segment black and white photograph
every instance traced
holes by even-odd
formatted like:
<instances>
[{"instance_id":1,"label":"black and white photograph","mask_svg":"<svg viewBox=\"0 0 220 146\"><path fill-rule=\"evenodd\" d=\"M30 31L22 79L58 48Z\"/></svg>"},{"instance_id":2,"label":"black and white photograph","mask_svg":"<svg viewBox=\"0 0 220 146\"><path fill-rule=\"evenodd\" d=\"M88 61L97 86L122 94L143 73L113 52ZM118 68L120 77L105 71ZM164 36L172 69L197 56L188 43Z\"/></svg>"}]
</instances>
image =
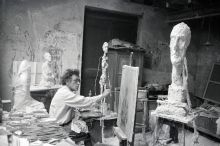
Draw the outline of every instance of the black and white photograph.
<instances>
[{"instance_id":1,"label":"black and white photograph","mask_svg":"<svg viewBox=\"0 0 220 146\"><path fill-rule=\"evenodd\" d=\"M0 0L0 146L220 146L220 0L215 0Z\"/></svg>"}]
</instances>

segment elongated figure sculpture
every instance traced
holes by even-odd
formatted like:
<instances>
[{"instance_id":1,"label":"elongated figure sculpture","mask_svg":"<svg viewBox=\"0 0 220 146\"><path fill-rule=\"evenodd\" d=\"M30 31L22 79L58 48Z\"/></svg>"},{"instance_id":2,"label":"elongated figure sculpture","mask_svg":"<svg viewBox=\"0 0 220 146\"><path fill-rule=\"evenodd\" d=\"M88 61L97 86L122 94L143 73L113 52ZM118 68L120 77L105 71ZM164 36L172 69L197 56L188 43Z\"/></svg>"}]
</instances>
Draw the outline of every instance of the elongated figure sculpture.
<instances>
[{"instance_id":1,"label":"elongated figure sculpture","mask_svg":"<svg viewBox=\"0 0 220 146\"><path fill-rule=\"evenodd\" d=\"M181 22L173 27L172 31L170 35L170 57L172 65L172 72L171 76L172 82L168 90L168 99L167 104L160 106L157 108L157 112L167 114L173 115L184 116L187 114L187 111L191 105L190 104L189 99L187 79L188 79L188 73L186 55L186 51L189 44L190 44L191 34L190 28L185 23Z\"/></svg>"},{"instance_id":2,"label":"elongated figure sculpture","mask_svg":"<svg viewBox=\"0 0 220 146\"><path fill-rule=\"evenodd\" d=\"M187 66L186 53L187 48L190 42L191 37L191 33L190 29L184 22L177 24L173 29L170 36L170 57L172 65L172 76L171 74L172 79L172 83L169 87L168 96L168 101L171 102L185 102L188 90L187 84L188 74Z\"/></svg>"}]
</instances>

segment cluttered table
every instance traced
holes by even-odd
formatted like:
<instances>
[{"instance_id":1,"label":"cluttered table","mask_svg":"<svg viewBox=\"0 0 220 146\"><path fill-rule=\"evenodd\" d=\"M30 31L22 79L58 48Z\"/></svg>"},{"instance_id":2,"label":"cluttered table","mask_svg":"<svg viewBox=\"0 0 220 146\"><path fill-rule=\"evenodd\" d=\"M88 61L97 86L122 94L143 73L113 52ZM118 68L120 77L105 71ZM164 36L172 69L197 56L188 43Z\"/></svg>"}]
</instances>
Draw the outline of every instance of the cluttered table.
<instances>
[{"instance_id":1,"label":"cluttered table","mask_svg":"<svg viewBox=\"0 0 220 146\"><path fill-rule=\"evenodd\" d=\"M1 125L0 126L0 144L7 145L11 144L13 146L27 146L31 145L42 146L49 146L53 145L62 146L74 145L74 143L69 136L69 133L66 132L63 127L58 125L53 118L50 118L47 112L42 110L38 110L40 111L35 111L31 113L13 112L4 112L3 115L3 121ZM113 119L117 119L117 114L115 113L111 113L107 116L102 116L101 112L93 111L84 111L81 115L83 119L87 120L87 123L90 124L90 132L94 132L95 131L95 139L97 135L97 124L96 122L101 120L102 119L109 120ZM2 135L6 135L4 139Z\"/></svg>"},{"instance_id":2,"label":"cluttered table","mask_svg":"<svg viewBox=\"0 0 220 146\"><path fill-rule=\"evenodd\" d=\"M57 143L63 139L69 138L68 137L68 133L65 132L62 127L58 125L55 121L55 119L50 118L46 110L37 110L39 111L29 112L31 113L17 111L13 112L4 112L3 115L3 121L1 125L1 130L5 130L7 134L7 140L4 141L4 144L12 145L13 146L28 146L32 144L38 144L39 146L43 146L44 143L50 144L54 144Z\"/></svg>"}]
</instances>

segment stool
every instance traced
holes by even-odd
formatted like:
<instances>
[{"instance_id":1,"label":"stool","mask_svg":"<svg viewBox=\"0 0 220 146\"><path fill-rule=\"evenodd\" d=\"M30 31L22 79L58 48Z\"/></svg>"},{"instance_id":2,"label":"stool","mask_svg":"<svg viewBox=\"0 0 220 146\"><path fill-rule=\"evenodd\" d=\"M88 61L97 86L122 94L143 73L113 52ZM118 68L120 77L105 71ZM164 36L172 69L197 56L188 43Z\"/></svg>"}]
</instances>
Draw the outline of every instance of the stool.
<instances>
[{"instance_id":1,"label":"stool","mask_svg":"<svg viewBox=\"0 0 220 146\"><path fill-rule=\"evenodd\" d=\"M138 128L142 128L142 134L145 141L146 137L146 129L147 127L146 122L148 119L147 105L148 99L146 98L137 98L137 102L139 102L143 103L143 111L142 109L143 112L142 123L135 123L135 127ZM138 110L137 112L139 112Z\"/></svg>"}]
</instances>

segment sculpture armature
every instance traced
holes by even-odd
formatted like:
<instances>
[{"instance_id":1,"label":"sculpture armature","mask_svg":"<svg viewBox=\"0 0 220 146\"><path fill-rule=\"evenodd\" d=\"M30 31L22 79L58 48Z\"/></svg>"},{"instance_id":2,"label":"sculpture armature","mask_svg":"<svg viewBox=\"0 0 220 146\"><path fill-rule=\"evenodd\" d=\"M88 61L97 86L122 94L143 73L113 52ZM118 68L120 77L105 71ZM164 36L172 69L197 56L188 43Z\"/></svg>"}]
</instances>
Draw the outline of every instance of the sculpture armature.
<instances>
[{"instance_id":1,"label":"sculpture armature","mask_svg":"<svg viewBox=\"0 0 220 146\"><path fill-rule=\"evenodd\" d=\"M191 33L190 29L186 24L182 22L174 26L172 31L170 35L170 57L172 65L172 72L171 76L172 82L168 90L168 100L166 104L164 105L159 106L156 111L159 113L170 114L172 115L185 116L187 113L188 106L186 102L188 97L188 87L187 82L188 76L187 63L186 56L185 58L187 48L190 42L191 37Z\"/></svg>"},{"instance_id":2,"label":"sculpture armature","mask_svg":"<svg viewBox=\"0 0 220 146\"><path fill-rule=\"evenodd\" d=\"M40 84L40 86L43 86L50 87L55 85L55 78L54 71L52 66L52 62L50 53L46 52L44 55L44 59L47 60L43 63L42 68L42 74Z\"/></svg>"},{"instance_id":3,"label":"sculpture armature","mask_svg":"<svg viewBox=\"0 0 220 146\"><path fill-rule=\"evenodd\" d=\"M26 111L27 106L30 110L34 111L37 110L41 110L41 109L45 110L43 103L37 101L33 99L30 95L31 74L31 67L28 61L27 60L23 60L20 65L19 68L18 73L16 77L14 88L14 101L13 110Z\"/></svg>"}]
</instances>

